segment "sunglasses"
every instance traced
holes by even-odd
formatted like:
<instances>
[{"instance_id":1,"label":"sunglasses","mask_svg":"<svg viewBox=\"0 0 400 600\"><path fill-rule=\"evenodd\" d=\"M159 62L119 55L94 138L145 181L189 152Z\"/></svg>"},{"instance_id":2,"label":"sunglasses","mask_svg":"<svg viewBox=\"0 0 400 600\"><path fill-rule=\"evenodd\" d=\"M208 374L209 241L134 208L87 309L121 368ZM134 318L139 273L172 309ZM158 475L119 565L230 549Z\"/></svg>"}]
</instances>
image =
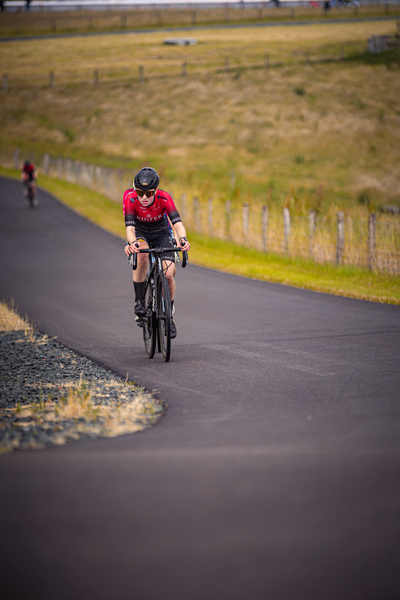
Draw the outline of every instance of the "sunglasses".
<instances>
[{"instance_id":1,"label":"sunglasses","mask_svg":"<svg viewBox=\"0 0 400 600\"><path fill-rule=\"evenodd\" d=\"M145 195L148 199L149 198L154 195L155 191L156 190L145 190L147 191L141 190L137 190L136 188L136 192L139 197L144 197Z\"/></svg>"}]
</instances>

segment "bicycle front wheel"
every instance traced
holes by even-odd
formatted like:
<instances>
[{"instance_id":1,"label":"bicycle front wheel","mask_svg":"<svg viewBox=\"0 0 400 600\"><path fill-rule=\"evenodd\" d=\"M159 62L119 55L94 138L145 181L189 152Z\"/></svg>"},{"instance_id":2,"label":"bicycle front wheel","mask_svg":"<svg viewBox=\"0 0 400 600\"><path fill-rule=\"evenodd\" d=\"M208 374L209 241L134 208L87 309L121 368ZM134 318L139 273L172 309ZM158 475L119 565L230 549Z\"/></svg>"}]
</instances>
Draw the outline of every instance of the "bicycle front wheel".
<instances>
[{"instance_id":1,"label":"bicycle front wheel","mask_svg":"<svg viewBox=\"0 0 400 600\"><path fill-rule=\"evenodd\" d=\"M156 316L153 310L153 296L152 298L153 287L152 282L149 282L146 289L145 296L145 306L147 310L147 316L143 320L143 336L145 348L147 354L149 358L153 358L155 353L156 343L156 333L157 329L156 324Z\"/></svg>"},{"instance_id":2,"label":"bicycle front wheel","mask_svg":"<svg viewBox=\"0 0 400 600\"><path fill-rule=\"evenodd\" d=\"M171 346L171 306L170 295L166 276L163 273L158 280L157 298L158 300L158 324L159 340L162 354L165 362L168 362L170 358Z\"/></svg>"}]
</instances>

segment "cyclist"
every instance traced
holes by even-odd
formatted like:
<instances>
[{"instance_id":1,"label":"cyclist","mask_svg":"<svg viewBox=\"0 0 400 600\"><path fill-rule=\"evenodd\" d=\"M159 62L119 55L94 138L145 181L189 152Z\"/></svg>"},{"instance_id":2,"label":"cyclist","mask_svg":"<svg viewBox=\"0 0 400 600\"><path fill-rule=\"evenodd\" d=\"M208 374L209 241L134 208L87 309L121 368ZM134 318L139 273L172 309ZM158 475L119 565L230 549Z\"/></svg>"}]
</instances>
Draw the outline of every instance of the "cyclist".
<instances>
[{"instance_id":1,"label":"cyclist","mask_svg":"<svg viewBox=\"0 0 400 600\"><path fill-rule=\"evenodd\" d=\"M33 194L33 204L37 204L36 195L36 186L35 182L37 177L36 169L34 163L28 160L26 160L22 169L21 177L23 184L23 189L24 195L28 196L29 188L31 186Z\"/></svg>"},{"instance_id":2,"label":"cyclist","mask_svg":"<svg viewBox=\"0 0 400 600\"><path fill-rule=\"evenodd\" d=\"M160 178L155 169L148 167L144 167L136 174L133 184L133 188L125 191L123 199L123 211L125 218L127 243L124 250L127 256L133 253L138 253L141 248L156 247L171 247L171 253L166 254L163 264L168 283L173 314L174 310L175 284L175 272L176 274L174 247L170 231L169 220L174 228L181 248L187 251L191 248L186 236L186 231L172 198L167 192L158 189ZM146 309L144 304L145 280L147 274L148 254L138 254L137 269L133 271L133 281L135 296L135 304L134 311L137 319L146 315ZM171 317L171 338L175 338L177 334L176 325Z\"/></svg>"}]
</instances>

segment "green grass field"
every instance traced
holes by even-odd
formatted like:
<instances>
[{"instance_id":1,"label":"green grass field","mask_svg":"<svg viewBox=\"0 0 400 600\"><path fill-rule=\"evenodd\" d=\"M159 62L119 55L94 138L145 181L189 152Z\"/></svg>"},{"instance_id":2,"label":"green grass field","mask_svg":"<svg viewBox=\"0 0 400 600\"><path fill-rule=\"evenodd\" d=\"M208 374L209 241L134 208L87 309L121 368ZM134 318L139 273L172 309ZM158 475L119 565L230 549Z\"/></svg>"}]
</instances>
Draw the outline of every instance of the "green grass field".
<instances>
[{"instance_id":1,"label":"green grass field","mask_svg":"<svg viewBox=\"0 0 400 600\"><path fill-rule=\"evenodd\" d=\"M192 246L190 253L191 262L206 267L264 281L269 281L331 294L385 303L400 304L400 277L382 273L372 273L363 269L316 264L311 260L285 258L272 254L266 254L231 243L202 236L190 231L188 233ZM125 230L121 206L105 197L79 186L41 175L40 185L53 194L61 201L77 212L103 228L121 237L121 258L123 261L123 253ZM18 178L18 172L8 169L0 168L0 175ZM21 207L26 202L21 193Z\"/></svg>"}]
</instances>

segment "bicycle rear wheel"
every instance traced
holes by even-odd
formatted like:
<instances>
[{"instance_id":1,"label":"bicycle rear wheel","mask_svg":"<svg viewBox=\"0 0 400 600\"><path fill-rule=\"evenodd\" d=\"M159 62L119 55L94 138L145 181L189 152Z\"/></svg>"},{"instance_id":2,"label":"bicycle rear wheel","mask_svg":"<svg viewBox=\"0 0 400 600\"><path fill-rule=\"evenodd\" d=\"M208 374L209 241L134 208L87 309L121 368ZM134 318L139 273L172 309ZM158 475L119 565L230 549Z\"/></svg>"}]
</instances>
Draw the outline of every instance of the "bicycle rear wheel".
<instances>
[{"instance_id":1,"label":"bicycle rear wheel","mask_svg":"<svg viewBox=\"0 0 400 600\"><path fill-rule=\"evenodd\" d=\"M157 331L156 322L156 316L152 309L153 309L152 293L153 287L152 283L150 281L146 288L145 297L145 306L147 310L147 316L143 320L143 338L146 352L149 358L153 358L155 353L156 343L156 335Z\"/></svg>"},{"instance_id":2,"label":"bicycle rear wheel","mask_svg":"<svg viewBox=\"0 0 400 600\"><path fill-rule=\"evenodd\" d=\"M30 206L32 209L35 204L34 201L34 193L33 189L31 185L28 186L28 191L27 195L30 205Z\"/></svg>"},{"instance_id":3,"label":"bicycle rear wheel","mask_svg":"<svg viewBox=\"0 0 400 600\"><path fill-rule=\"evenodd\" d=\"M170 295L166 276L163 273L158 280L157 298L158 300L158 324L159 340L162 354L165 362L168 362L170 358L171 346L171 306Z\"/></svg>"}]
</instances>

